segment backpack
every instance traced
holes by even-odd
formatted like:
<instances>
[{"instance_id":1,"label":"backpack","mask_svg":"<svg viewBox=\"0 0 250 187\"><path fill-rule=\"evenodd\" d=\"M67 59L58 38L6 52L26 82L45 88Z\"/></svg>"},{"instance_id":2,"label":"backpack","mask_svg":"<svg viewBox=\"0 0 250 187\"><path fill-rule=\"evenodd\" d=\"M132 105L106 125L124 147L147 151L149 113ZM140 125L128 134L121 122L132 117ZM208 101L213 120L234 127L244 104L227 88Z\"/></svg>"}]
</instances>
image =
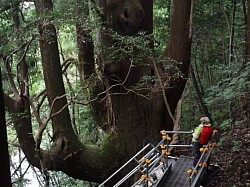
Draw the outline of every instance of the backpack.
<instances>
[{"instance_id":1,"label":"backpack","mask_svg":"<svg viewBox=\"0 0 250 187\"><path fill-rule=\"evenodd\" d=\"M204 126L202 132L200 136L200 144L205 145L207 144L212 137L213 131L213 129L209 126Z\"/></svg>"}]
</instances>

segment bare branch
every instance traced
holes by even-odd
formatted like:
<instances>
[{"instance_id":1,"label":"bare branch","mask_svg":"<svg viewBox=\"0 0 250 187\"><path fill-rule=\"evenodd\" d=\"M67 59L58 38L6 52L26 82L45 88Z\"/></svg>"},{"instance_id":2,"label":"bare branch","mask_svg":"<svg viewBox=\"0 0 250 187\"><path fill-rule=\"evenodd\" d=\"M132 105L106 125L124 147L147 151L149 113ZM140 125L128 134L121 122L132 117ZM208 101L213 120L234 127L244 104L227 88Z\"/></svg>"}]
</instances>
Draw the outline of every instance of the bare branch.
<instances>
[{"instance_id":1,"label":"bare branch","mask_svg":"<svg viewBox=\"0 0 250 187\"><path fill-rule=\"evenodd\" d=\"M15 175L17 172L18 171L19 171L22 165L22 164L24 161L26 157L23 157L19 164L15 169L13 173L11 175L12 178L14 174ZM14 165L13 166L14 168Z\"/></svg>"},{"instance_id":2,"label":"bare branch","mask_svg":"<svg viewBox=\"0 0 250 187\"><path fill-rule=\"evenodd\" d=\"M44 102L47 96L48 95L44 94L45 92L44 90L42 98L38 103L37 106L38 115L40 113L40 109Z\"/></svg>"},{"instance_id":3,"label":"bare branch","mask_svg":"<svg viewBox=\"0 0 250 187\"><path fill-rule=\"evenodd\" d=\"M177 104L176 110L177 110L176 114L176 118L174 126L173 131L179 131L181 129L180 124L181 113L182 107L182 101L190 94L191 90L191 86L189 86L187 91L182 95ZM179 143L179 136L176 132L176 134L173 134L172 141L171 140L170 145L174 145ZM170 147L168 150L168 152L171 152L173 148L174 147Z\"/></svg>"},{"instance_id":4,"label":"bare branch","mask_svg":"<svg viewBox=\"0 0 250 187\"><path fill-rule=\"evenodd\" d=\"M43 95L45 95L46 90L41 91L39 94L38 94L34 96L32 100L38 100L39 97Z\"/></svg>"},{"instance_id":5,"label":"bare branch","mask_svg":"<svg viewBox=\"0 0 250 187\"><path fill-rule=\"evenodd\" d=\"M73 57L70 57L68 58L67 59L63 61L62 66L63 67L65 68L62 69L62 73L64 73L67 69L71 63L72 61L76 61L78 60Z\"/></svg>"},{"instance_id":6,"label":"bare branch","mask_svg":"<svg viewBox=\"0 0 250 187\"><path fill-rule=\"evenodd\" d=\"M13 76L15 75L11 72L11 68L9 63L7 59L5 62L5 65L7 73L7 77L10 84L12 90L14 94L16 99L20 98L19 97L19 93L14 81Z\"/></svg>"},{"instance_id":7,"label":"bare branch","mask_svg":"<svg viewBox=\"0 0 250 187\"><path fill-rule=\"evenodd\" d=\"M64 94L66 95L58 96L53 100L51 107L50 116L47 120L47 124L49 120L63 111L66 107L70 105L70 103L68 103L61 108L60 110L55 113L52 114L52 110L54 106L55 102L67 96L69 94Z\"/></svg>"},{"instance_id":8,"label":"bare branch","mask_svg":"<svg viewBox=\"0 0 250 187\"><path fill-rule=\"evenodd\" d=\"M23 43L19 48L11 52L9 56L7 57L5 61L5 65L7 73L8 80L10 84L12 90L14 94L16 99L19 98L19 92L15 84L13 77L14 74L11 71L11 67L9 63L10 58L16 53L27 45L28 45L20 61L19 60L17 67L23 59L25 57L30 45L34 38L33 36L32 39L28 42Z\"/></svg>"},{"instance_id":9,"label":"bare branch","mask_svg":"<svg viewBox=\"0 0 250 187\"><path fill-rule=\"evenodd\" d=\"M29 101L29 102L32 109L34 115L38 122L40 127L44 125L44 123L40 117L39 112L38 114L38 109L37 111L32 101L31 100L30 98Z\"/></svg>"},{"instance_id":10,"label":"bare branch","mask_svg":"<svg viewBox=\"0 0 250 187\"><path fill-rule=\"evenodd\" d=\"M24 59L25 58L29 48L32 42L35 38L35 36L31 36L33 37L27 42L27 44L26 48L21 58L17 64L17 69L20 64Z\"/></svg>"},{"instance_id":11,"label":"bare branch","mask_svg":"<svg viewBox=\"0 0 250 187\"><path fill-rule=\"evenodd\" d=\"M169 114L169 115L171 118L174 124L175 124L175 120L170 108L169 104L166 97L165 87L162 82L162 80L158 71L156 64L154 60L152 60L152 62L154 66L155 71L160 84L161 89L163 93L163 96L165 104L167 108L167 110Z\"/></svg>"},{"instance_id":12,"label":"bare branch","mask_svg":"<svg viewBox=\"0 0 250 187\"><path fill-rule=\"evenodd\" d=\"M59 96L54 99L52 103L50 112L49 117L45 122L43 122L38 113L32 101L30 99L30 105L38 122L39 122L39 130L36 135L35 137L36 145L36 150L39 156L40 154L40 146L42 139L43 133L47 126L47 125L52 118L57 115L65 109L70 103L68 103L58 111L57 112L52 114L52 110L54 106L55 102L62 98L67 96L66 94L64 95L59 97Z\"/></svg>"}]
</instances>

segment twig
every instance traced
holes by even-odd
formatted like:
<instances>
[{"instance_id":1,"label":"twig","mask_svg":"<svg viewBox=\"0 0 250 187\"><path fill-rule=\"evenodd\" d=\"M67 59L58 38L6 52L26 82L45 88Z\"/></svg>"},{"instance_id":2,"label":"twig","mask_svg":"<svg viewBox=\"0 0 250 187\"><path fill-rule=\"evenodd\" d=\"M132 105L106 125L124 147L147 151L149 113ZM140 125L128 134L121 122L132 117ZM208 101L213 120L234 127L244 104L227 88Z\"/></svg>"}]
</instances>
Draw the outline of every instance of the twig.
<instances>
[{"instance_id":1,"label":"twig","mask_svg":"<svg viewBox=\"0 0 250 187\"><path fill-rule=\"evenodd\" d=\"M13 176L14 175L18 172L16 171L19 171L22 165L22 164L26 157L23 157L21 161L17 167L16 167L14 171L11 175L12 178Z\"/></svg>"}]
</instances>

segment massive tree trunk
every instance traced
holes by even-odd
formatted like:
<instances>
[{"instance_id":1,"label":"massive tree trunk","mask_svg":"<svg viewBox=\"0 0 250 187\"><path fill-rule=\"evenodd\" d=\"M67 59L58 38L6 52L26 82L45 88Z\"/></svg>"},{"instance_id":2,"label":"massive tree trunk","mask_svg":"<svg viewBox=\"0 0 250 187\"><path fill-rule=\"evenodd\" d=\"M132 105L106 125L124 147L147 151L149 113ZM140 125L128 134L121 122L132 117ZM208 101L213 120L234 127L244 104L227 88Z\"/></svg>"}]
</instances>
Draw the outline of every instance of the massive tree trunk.
<instances>
[{"instance_id":1,"label":"massive tree trunk","mask_svg":"<svg viewBox=\"0 0 250 187\"><path fill-rule=\"evenodd\" d=\"M160 130L172 128L173 122L167 110L168 104L173 115L178 101L183 91L186 82L190 61L191 40L189 30L190 8L191 4L189 0L173 0L173 7L179 7L173 9L171 17L170 35L167 56L175 61L182 62L178 66L183 76L172 77L168 70L164 70L160 63L146 56L142 59L136 61L135 54L126 49L131 48L135 53L144 52L136 44L130 43L126 46L113 37L112 33L128 37L135 35L140 31L146 31L146 34L151 34L153 30L153 21L152 17L153 1L128 0L124 1L108 0L99 0L100 13L104 21L102 29L98 31L96 51L98 68L100 73L90 85L91 96L96 101L91 103L94 119L97 119L97 124L105 130L108 134L106 141L99 147L86 145L79 141L72 127L62 75L58 47L56 30L51 13L53 9L52 0L36 0L35 4L39 21L38 27L40 36L39 38L46 92L51 111L50 115L53 131L53 143L49 151L42 151L40 147L43 132L48 123L39 118L40 128L35 140L32 135L32 128L29 114L26 119L17 115L15 124L19 126L17 130L18 137L23 150L31 163L45 171L50 169L55 170L60 170L73 177L94 182L101 182L132 156L148 142L155 143L161 139ZM78 40L79 47L80 51L79 59L89 64L91 68L83 69L88 79L90 74L95 73L93 58L89 57L94 52L91 40L86 41L87 47L83 48L82 40ZM20 104L19 108L13 107L14 100L6 96L6 101L11 104L9 109L15 112L22 112L29 111L29 105L28 94L24 97L19 97L25 105ZM149 77L156 80L148 82L141 82L144 77ZM78 26L78 36L82 34L89 36L87 32L82 32ZM148 41L147 49L152 49L152 41ZM114 50L122 49L119 54L114 55ZM169 80L168 87L161 85ZM20 130L25 127L25 132ZM173 63L171 60L166 63Z\"/></svg>"},{"instance_id":2,"label":"massive tree trunk","mask_svg":"<svg viewBox=\"0 0 250 187\"><path fill-rule=\"evenodd\" d=\"M98 58L98 63L101 68L103 76L104 87L107 91L105 96L107 109L107 123L111 129L117 133L119 138L124 143L120 150L124 150L126 160L132 156L142 147L143 143L158 141L160 140L159 131L163 129L172 129L173 122L167 111L164 100L163 94L166 94L167 100L173 115L177 104L177 103L184 89L188 73L190 63L191 45L191 37L189 24L190 18L191 1L173 1L173 7L179 7L172 9L173 13L171 18L170 35L168 50L166 56L170 58L174 61L181 62L178 66L182 75L173 80L168 83L169 87L162 87L161 81L165 82L168 78L164 75L168 70L164 72L157 62L144 60L139 63L137 63L128 58L118 63L110 60L113 58L106 58L111 52L107 50L111 43L112 39L108 38L107 33L103 31L100 35L101 44L108 46L105 49L101 48ZM107 20L107 24L119 33L123 35L133 34L136 30L132 30L128 31L123 24L132 28L134 23L131 20L143 19L137 21L137 25L142 22L152 25L150 17L142 17L141 15L153 15L149 12L144 12L144 10L152 10L152 5L148 2L142 2L143 7L137 1L133 1L136 13L128 12L133 10L128 9L126 4L121 7L117 6L120 10L118 15L114 16L110 11L109 6L112 7L116 5L115 3L103 8L103 13ZM152 76L157 75L157 71L161 73L152 84L151 87L153 91L150 90L137 92L133 89L143 76ZM145 29L144 24L136 29L141 30L146 29L150 33L150 28ZM150 95L150 99L141 96ZM122 22L125 14L126 22ZM132 19L128 16L137 16ZM163 88L167 92L162 92ZM119 16L122 17L120 22ZM147 22L144 21L147 18ZM175 63L171 61L170 63Z\"/></svg>"}]
</instances>

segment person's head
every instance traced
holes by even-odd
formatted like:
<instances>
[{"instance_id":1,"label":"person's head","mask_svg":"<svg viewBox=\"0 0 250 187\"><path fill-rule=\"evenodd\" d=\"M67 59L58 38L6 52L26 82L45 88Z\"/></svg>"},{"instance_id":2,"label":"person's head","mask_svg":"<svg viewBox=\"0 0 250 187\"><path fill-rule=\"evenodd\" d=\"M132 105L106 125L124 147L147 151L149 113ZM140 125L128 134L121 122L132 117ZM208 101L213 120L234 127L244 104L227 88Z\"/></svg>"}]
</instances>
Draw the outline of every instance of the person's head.
<instances>
[{"instance_id":1,"label":"person's head","mask_svg":"<svg viewBox=\"0 0 250 187\"><path fill-rule=\"evenodd\" d=\"M200 117L200 121L203 125L205 123L206 124L210 123L210 119L207 117L202 117L201 119Z\"/></svg>"}]
</instances>

